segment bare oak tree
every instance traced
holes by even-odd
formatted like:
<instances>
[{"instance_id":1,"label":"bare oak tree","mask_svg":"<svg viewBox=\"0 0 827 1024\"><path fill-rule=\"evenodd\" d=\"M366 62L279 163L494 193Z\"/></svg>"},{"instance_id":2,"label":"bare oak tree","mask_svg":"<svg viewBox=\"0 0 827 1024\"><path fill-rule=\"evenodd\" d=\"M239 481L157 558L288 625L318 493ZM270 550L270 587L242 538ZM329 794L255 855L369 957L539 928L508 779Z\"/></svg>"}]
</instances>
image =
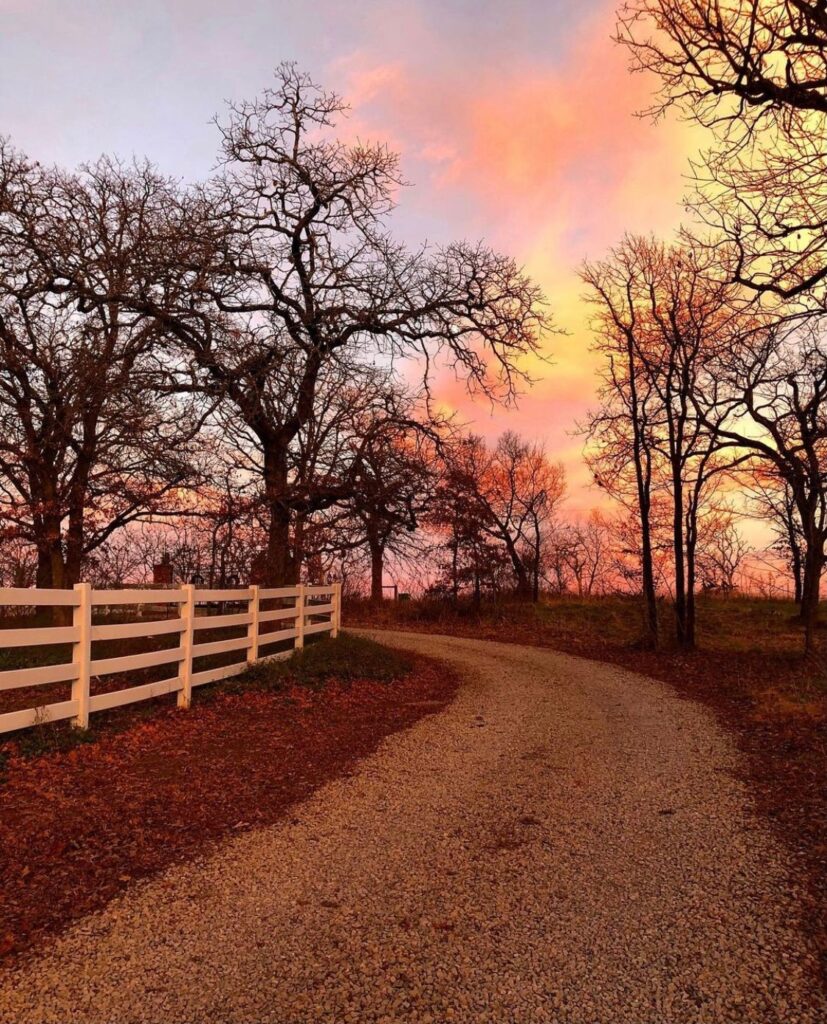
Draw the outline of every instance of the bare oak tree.
<instances>
[{"instance_id":1,"label":"bare oak tree","mask_svg":"<svg viewBox=\"0 0 827 1024\"><path fill-rule=\"evenodd\" d=\"M660 80L659 97L649 112L656 115L673 105L686 117L714 130L714 144L696 170L700 190L694 205L726 241L726 260L734 279L757 293L815 298L822 309L827 296L827 158L823 144L827 106L827 12L822 0L628 0L620 9L617 38L630 48L633 70L651 72Z\"/></svg>"},{"instance_id":2,"label":"bare oak tree","mask_svg":"<svg viewBox=\"0 0 827 1024\"><path fill-rule=\"evenodd\" d=\"M142 217L158 211L164 187L146 167L124 168L104 160L75 176L38 166L0 143L0 515L6 536L27 539L37 549L38 586L66 587L79 580L83 560L120 528L150 513L161 514L173 506L177 491L193 480L190 445L200 421L167 393L158 322L117 302L87 303L59 266L82 267L85 280L104 292L120 292L136 270L136 253L142 245Z\"/></svg>"},{"instance_id":3,"label":"bare oak tree","mask_svg":"<svg viewBox=\"0 0 827 1024\"><path fill-rule=\"evenodd\" d=\"M167 357L181 368L190 360L198 377L182 383L212 401L230 401L260 447L267 519L267 580L275 584L293 581L297 568L289 547L295 509L290 450L316 413L323 370L330 363L423 356L426 376L434 358L454 367L470 386L498 398L511 396L520 374L519 358L534 349L547 321L540 292L513 261L479 243L410 250L390 237L386 222L401 182L397 157L384 146L341 142L333 132L347 108L337 95L323 91L291 64L279 67L274 86L254 100L230 105L226 118L215 121L221 136L220 173L204 186L182 191L144 168L137 177L110 163L104 168L110 197L120 210L122 193L138 179L134 205L114 238L123 243L122 273L106 273L107 247L81 247L71 228L75 217L43 217L15 193L13 180L0 180L3 210L24 223L50 291L68 296L85 310L129 309L136 323L150 322L178 348Z\"/></svg>"},{"instance_id":4,"label":"bare oak tree","mask_svg":"<svg viewBox=\"0 0 827 1024\"><path fill-rule=\"evenodd\" d=\"M290 447L315 414L323 368L334 359L424 357L427 368L435 357L452 364L471 386L500 397L512 394L521 356L535 348L538 334L547 325L539 291L510 259L479 244L456 243L440 248L411 251L391 238L386 223L401 182L397 157L384 146L341 142L332 133L347 107L337 95L323 91L291 64L278 68L275 85L255 100L231 105L225 119L219 120L222 174L183 200L177 231L180 245L168 248L167 285L159 293L132 297L137 308L154 314L173 331L211 386L233 403L260 446L268 517L268 581L286 583L296 577L289 551L291 519ZM276 408L266 395L282 391L269 385L274 378L292 380L289 397Z\"/></svg>"}]
</instances>

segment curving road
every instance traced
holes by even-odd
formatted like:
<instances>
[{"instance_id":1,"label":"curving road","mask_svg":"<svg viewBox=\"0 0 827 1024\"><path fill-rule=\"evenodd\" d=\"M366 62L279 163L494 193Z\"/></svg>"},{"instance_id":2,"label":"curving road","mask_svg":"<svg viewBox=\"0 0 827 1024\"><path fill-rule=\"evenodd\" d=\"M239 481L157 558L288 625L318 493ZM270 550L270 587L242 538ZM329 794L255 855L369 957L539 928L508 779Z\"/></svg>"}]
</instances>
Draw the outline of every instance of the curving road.
<instances>
[{"instance_id":1,"label":"curving road","mask_svg":"<svg viewBox=\"0 0 827 1024\"><path fill-rule=\"evenodd\" d=\"M747 794L731 774L737 754L705 710L675 698L664 685L617 669L540 649L434 636L382 633L381 640L442 658L461 668L464 683L450 708L387 740L354 774L323 787L284 824L236 837L199 862L181 866L133 889L1 980L0 1020L11 1022L279 1022L285 1024L396 1022L562 1022L647 1024L813 1022L827 1020L827 1007L814 989L812 955L796 926L797 904L785 852L749 810Z\"/></svg>"}]
</instances>

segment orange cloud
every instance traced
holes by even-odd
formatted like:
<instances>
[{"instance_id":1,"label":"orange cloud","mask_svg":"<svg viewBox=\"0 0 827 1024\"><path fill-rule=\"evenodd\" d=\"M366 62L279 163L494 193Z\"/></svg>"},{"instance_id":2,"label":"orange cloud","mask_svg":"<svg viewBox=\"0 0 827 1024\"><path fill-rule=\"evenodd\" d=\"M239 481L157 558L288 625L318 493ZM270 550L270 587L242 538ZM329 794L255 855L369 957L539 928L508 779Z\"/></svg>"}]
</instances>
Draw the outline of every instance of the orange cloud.
<instances>
[{"instance_id":1,"label":"orange cloud","mask_svg":"<svg viewBox=\"0 0 827 1024\"><path fill-rule=\"evenodd\" d=\"M665 122L656 126L633 115L648 103L651 81L628 73L625 52L611 41L615 3L611 0L599 14L579 24L560 64L517 65L508 72L483 66L447 66L436 69L414 59L373 63L365 50L336 65L354 105L353 134L385 139L402 153L404 168L417 187L400 195L400 222L416 239L427 233L441 240L456 236L485 237L490 243L513 254L545 289L557 321L569 333L546 340L544 355L552 355L552 365L530 359L526 367L537 380L515 410L491 412L488 402L470 399L450 374L439 374L436 397L490 437L509 427L545 440L550 451L565 461L574 508L587 509L603 502L582 462L580 439L571 436L577 420L582 421L595 398L596 376L578 267L584 257L598 257L626 231L672 234L684 215L681 203L688 157L699 150L703 136L683 123ZM428 28L411 17L412 51L428 53Z\"/></svg>"}]
</instances>

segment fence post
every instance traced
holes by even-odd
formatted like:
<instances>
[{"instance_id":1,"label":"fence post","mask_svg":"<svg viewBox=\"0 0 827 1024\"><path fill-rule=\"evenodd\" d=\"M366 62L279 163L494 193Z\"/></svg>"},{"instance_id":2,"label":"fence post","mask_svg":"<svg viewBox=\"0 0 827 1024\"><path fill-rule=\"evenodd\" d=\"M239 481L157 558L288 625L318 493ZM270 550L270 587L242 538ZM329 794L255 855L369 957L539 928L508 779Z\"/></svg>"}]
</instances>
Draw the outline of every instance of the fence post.
<instances>
[{"instance_id":1,"label":"fence post","mask_svg":"<svg viewBox=\"0 0 827 1024\"><path fill-rule=\"evenodd\" d=\"M181 684L177 699L177 707L182 708L189 708L191 704L192 686L193 652L193 623L195 615L195 584L184 584L182 588L185 600L180 607L180 616L182 623L179 645L182 649L182 657L179 663L179 680Z\"/></svg>"},{"instance_id":2,"label":"fence post","mask_svg":"<svg viewBox=\"0 0 827 1024\"><path fill-rule=\"evenodd\" d=\"M72 721L72 725L81 729L87 729L89 724L92 608L91 599L91 586L88 582L76 583L73 589L78 596L78 602L73 609L73 625L79 629L79 636L73 647L73 663L77 670L77 678L72 682L71 699L77 702L77 712Z\"/></svg>"},{"instance_id":3,"label":"fence post","mask_svg":"<svg viewBox=\"0 0 827 1024\"><path fill-rule=\"evenodd\" d=\"M259 634L260 598L259 585L254 585L250 588L252 595L248 603L248 608L251 615L251 621L248 627L248 639L250 644L247 650L247 659L248 663L253 663L258 660Z\"/></svg>"},{"instance_id":4,"label":"fence post","mask_svg":"<svg viewBox=\"0 0 827 1024\"><path fill-rule=\"evenodd\" d=\"M333 610L331 618L332 622L331 638L335 638L338 636L341 624L341 583L335 583L333 594Z\"/></svg>"},{"instance_id":5,"label":"fence post","mask_svg":"<svg viewBox=\"0 0 827 1024\"><path fill-rule=\"evenodd\" d=\"M294 643L294 649L299 649L304 647L305 630L305 588L303 584L298 584L298 594L296 598L296 623L295 628L297 633Z\"/></svg>"}]
</instances>

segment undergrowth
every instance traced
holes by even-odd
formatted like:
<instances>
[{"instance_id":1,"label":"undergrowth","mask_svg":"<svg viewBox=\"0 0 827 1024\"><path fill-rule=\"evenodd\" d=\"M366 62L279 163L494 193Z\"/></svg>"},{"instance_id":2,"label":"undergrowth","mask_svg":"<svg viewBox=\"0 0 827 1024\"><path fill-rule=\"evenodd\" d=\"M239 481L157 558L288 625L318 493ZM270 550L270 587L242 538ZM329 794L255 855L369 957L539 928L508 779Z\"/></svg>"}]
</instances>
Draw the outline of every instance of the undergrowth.
<instances>
[{"instance_id":1,"label":"undergrowth","mask_svg":"<svg viewBox=\"0 0 827 1024\"><path fill-rule=\"evenodd\" d=\"M309 641L306 647L283 661L259 661L241 675L196 689L193 695L194 705L216 699L222 695L238 695L248 692L285 692L296 687L322 691L329 682L349 683L358 680L390 684L409 675L413 667L412 658L367 639L344 633L335 639L323 637ZM172 710L176 697L171 695L91 715L89 729L75 729L69 721L44 722L0 739L0 783L4 777L6 765L11 754L27 759L49 754L69 752L77 747L96 742L102 735L120 732L167 709Z\"/></svg>"}]
</instances>

